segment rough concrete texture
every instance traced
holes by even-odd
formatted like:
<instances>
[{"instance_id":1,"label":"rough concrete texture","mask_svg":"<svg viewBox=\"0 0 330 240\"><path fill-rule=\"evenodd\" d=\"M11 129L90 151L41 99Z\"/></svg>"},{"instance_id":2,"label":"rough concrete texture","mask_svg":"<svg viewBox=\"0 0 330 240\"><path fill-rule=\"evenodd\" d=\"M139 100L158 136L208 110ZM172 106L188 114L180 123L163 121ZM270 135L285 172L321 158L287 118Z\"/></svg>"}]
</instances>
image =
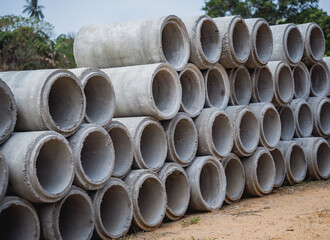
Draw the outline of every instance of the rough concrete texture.
<instances>
[{"instance_id":1,"label":"rough concrete texture","mask_svg":"<svg viewBox=\"0 0 330 240\"><path fill-rule=\"evenodd\" d=\"M187 114L183 113L178 113L172 120L164 121L162 123L166 134L167 140L168 149L167 156L167 161L171 161L176 163L184 167L188 166L194 158L196 154L198 145L198 133L194 122Z\"/></svg>"},{"instance_id":2,"label":"rough concrete texture","mask_svg":"<svg viewBox=\"0 0 330 240\"><path fill-rule=\"evenodd\" d=\"M126 128L128 129L133 140L134 153L133 168L149 169L158 172L163 165L165 161L167 154L168 148L165 131L160 123L155 119L151 117L132 117L130 118L116 118L113 119L125 125Z\"/></svg>"},{"instance_id":3,"label":"rough concrete texture","mask_svg":"<svg viewBox=\"0 0 330 240\"><path fill-rule=\"evenodd\" d=\"M280 116L281 124L281 140L286 141L291 140L294 136L295 131L296 127L296 123L294 113L290 105L286 105L279 108L278 112Z\"/></svg>"},{"instance_id":4,"label":"rough concrete texture","mask_svg":"<svg viewBox=\"0 0 330 240\"><path fill-rule=\"evenodd\" d=\"M204 106L205 102L205 88L204 79L202 74L198 67L193 64L189 64L179 73L179 77L182 89L182 98L180 107L180 111L184 111L186 113L191 117L195 117L199 115Z\"/></svg>"},{"instance_id":5,"label":"rough concrete texture","mask_svg":"<svg viewBox=\"0 0 330 240\"><path fill-rule=\"evenodd\" d=\"M115 116L118 117L152 116L160 120L163 120L173 118L179 110L182 97L182 90L178 74L170 65L162 63L115 68L102 69L109 77L113 84L115 92L116 100Z\"/></svg>"},{"instance_id":6,"label":"rough concrete texture","mask_svg":"<svg viewBox=\"0 0 330 240\"><path fill-rule=\"evenodd\" d=\"M292 69L294 81L294 98L299 99L297 98L301 98L307 101L309 97L310 93L311 83L309 71L307 67L303 62L300 62Z\"/></svg>"},{"instance_id":7,"label":"rough concrete texture","mask_svg":"<svg viewBox=\"0 0 330 240\"><path fill-rule=\"evenodd\" d=\"M239 16L229 16L225 17L221 17L213 19L216 23L221 35L222 39L222 51L220 59L220 63L226 68L234 68L244 64L248 59L250 52L251 47L249 31L244 19Z\"/></svg>"},{"instance_id":8,"label":"rough concrete texture","mask_svg":"<svg viewBox=\"0 0 330 240\"><path fill-rule=\"evenodd\" d=\"M86 99L86 110L84 120L87 123L92 123L101 125L103 128L109 125L114 114L115 108L115 94L113 86L108 76L102 71L97 68L78 68L69 70L81 81Z\"/></svg>"},{"instance_id":9,"label":"rough concrete texture","mask_svg":"<svg viewBox=\"0 0 330 240\"><path fill-rule=\"evenodd\" d=\"M295 132L294 136L297 137L308 137L312 134L313 128L313 116L310 108L306 101L302 99L294 99L290 104L290 108L291 108L294 114L295 122Z\"/></svg>"},{"instance_id":10,"label":"rough concrete texture","mask_svg":"<svg viewBox=\"0 0 330 240\"><path fill-rule=\"evenodd\" d=\"M164 186L165 186L167 198L166 217L167 219L175 221L183 217L188 207L190 198L190 188L189 181L184 169L179 165L175 163L165 163L161 170L159 171L158 175Z\"/></svg>"},{"instance_id":11,"label":"rough concrete texture","mask_svg":"<svg viewBox=\"0 0 330 240\"><path fill-rule=\"evenodd\" d=\"M273 48L273 39L272 32L267 21L262 18L253 18L249 19L244 19L249 31L251 44L251 51L248 59L245 65L250 68L259 68L267 64L272 54Z\"/></svg>"},{"instance_id":12,"label":"rough concrete texture","mask_svg":"<svg viewBox=\"0 0 330 240\"><path fill-rule=\"evenodd\" d=\"M207 70L203 71L204 80L206 93L205 94L205 107L214 108L212 107L225 109L227 107L229 99L230 91L229 79L227 73L225 69L222 65L218 64L215 65Z\"/></svg>"},{"instance_id":13,"label":"rough concrete texture","mask_svg":"<svg viewBox=\"0 0 330 240\"><path fill-rule=\"evenodd\" d=\"M0 239L12 240L23 239L28 240L32 240L39 239L40 235L40 226L39 219L37 213L34 208L29 202L24 199L14 196L6 196L2 202L1 200L0 211L0 224L1 228L0 233Z\"/></svg>"},{"instance_id":14,"label":"rough concrete texture","mask_svg":"<svg viewBox=\"0 0 330 240\"><path fill-rule=\"evenodd\" d=\"M270 71L268 66L267 65L262 67L253 69L250 70L252 85L252 91L251 102L271 102L274 97L274 91L272 74Z\"/></svg>"},{"instance_id":15,"label":"rough concrete texture","mask_svg":"<svg viewBox=\"0 0 330 240\"><path fill-rule=\"evenodd\" d=\"M324 57L323 59L318 62L323 65L323 66L326 70L328 76L327 76L330 82L330 57ZM330 97L330 85L329 83L329 87L327 96Z\"/></svg>"},{"instance_id":16,"label":"rough concrete texture","mask_svg":"<svg viewBox=\"0 0 330 240\"><path fill-rule=\"evenodd\" d=\"M145 231L149 231L155 229L161 224L163 219L165 215L167 203L167 199L165 187L158 177L153 171L147 170L131 170L124 180L128 187L131 193L131 197L133 202L133 229L139 228Z\"/></svg>"},{"instance_id":17,"label":"rough concrete texture","mask_svg":"<svg viewBox=\"0 0 330 240\"><path fill-rule=\"evenodd\" d=\"M242 66L237 67L239 68L235 68L228 70L228 74L230 85L230 94L229 105L247 105L250 101L252 94L252 82L249 71L248 71L246 67Z\"/></svg>"},{"instance_id":18,"label":"rough concrete texture","mask_svg":"<svg viewBox=\"0 0 330 240\"><path fill-rule=\"evenodd\" d=\"M130 170L133 163L134 153L133 140L128 129L126 128L124 124L120 123L119 121L113 120L109 126L106 129L113 142L115 157L114 170L113 168L112 176L122 178L127 175Z\"/></svg>"},{"instance_id":19,"label":"rough concrete texture","mask_svg":"<svg viewBox=\"0 0 330 240\"><path fill-rule=\"evenodd\" d=\"M80 29L77 34L74 41L74 56L78 67L94 67L105 68L149 64L163 62L167 62L173 66L178 71L182 70L187 63L190 55L189 37L185 26L179 18L173 15L170 15L155 19L126 22L103 25L94 25L86 26Z\"/></svg>"},{"instance_id":20,"label":"rough concrete texture","mask_svg":"<svg viewBox=\"0 0 330 240\"><path fill-rule=\"evenodd\" d=\"M304 51L304 40L298 28L295 24L290 23L288 24L282 24L270 26L273 36L273 51L271 56L270 61L283 61L291 65L295 65L301 61Z\"/></svg>"},{"instance_id":21,"label":"rough concrete texture","mask_svg":"<svg viewBox=\"0 0 330 240\"><path fill-rule=\"evenodd\" d=\"M190 186L190 199L189 208L200 211L211 211L219 209L222 205L224 201L226 194L226 178L224 169L222 165L216 157L210 156L199 156L201 157L196 157L192 164L186 169L186 173L188 177Z\"/></svg>"},{"instance_id":22,"label":"rough concrete texture","mask_svg":"<svg viewBox=\"0 0 330 240\"><path fill-rule=\"evenodd\" d=\"M251 196L263 196L270 193L273 189L275 180L276 172L274 161L271 155L267 149L262 147L258 147L254 153L250 157L241 159L245 172L245 187L244 194Z\"/></svg>"},{"instance_id":23,"label":"rough concrete texture","mask_svg":"<svg viewBox=\"0 0 330 240\"><path fill-rule=\"evenodd\" d=\"M324 97L322 98L314 97L310 97L307 102L311 110L313 117L313 133L312 131L313 136L319 136L325 138L329 137L330 135L330 102L329 98Z\"/></svg>"},{"instance_id":24,"label":"rough concrete texture","mask_svg":"<svg viewBox=\"0 0 330 240\"><path fill-rule=\"evenodd\" d=\"M310 67L310 77L311 85L310 94L311 96L322 97L327 96L329 92L330 83L328 70L323 64L318 62Z\"/></svg>"},{"instance_id":25,"label":"rough concrete texture","mask_svg":"<svg viewBox=\"0 0 330 240\"><path fill-rule=\"evenodd\" d=\"M45 205L40 208L40 221L43 239L48 240L54 240L91 239L93 233L95 220L92 202L88 194L83 190L73 185L70 190L66 195L66 196L56 203Z\"/></svg>"},{"instance_id":26,"label":"rough concrete texture","mask_svg":"<svg viewBox=\"0 0 330 240\"><path fill-rule=\"evenodd\" d=\"M103 187L110 178L114 167L115 158L115 154L112 140L107 131L100 126L95 124L82 124L79 130L74 134L68 140L72 149L74 162L75 162L75 173L74 184L86 190L95 190Z\"/></svg>"},{"instance_id":27,"label":"rough concrete texture","mask_svg":"<svg viewBox=\"0 0 330 240\"><path fill-rule=\"evenodd\" d=\"M234 132L232 123L230 119L224 110L215 108L205 108L198 117L194 119L198 134L198 149L197 151L198 155L213 155L221 159L226 157L231 151L233 147L234 137Z\"/></svg>"},{"instance_id":28,"label":"rough concrete texture","mask_svg":"<svg viewBox=\"0 0 330 240\"><path fill-rule=\"evenodd\" d=\"M239 159L237 155L233 153L230 153L226 158L222 160L222 162L225 172L227 185L226 190L226 194L225 201L227 204L231 204L239 201L241 198L243 194L245 186L245 171L240 159Z\"/></svg>"},{"instance_id":29,"label":"rough concrete texture","mask_svg":"<svg viewBox=\"0 0 330 240\"><path fill-rule=\"evenodd\" d=\"M250 156L254 151L257 147L259 142L260 132L258 119L250 107L246 106L228 106L225 111L228 116L232 122L233 126L234 138L234 145L232 151L241 157Z\"/></svg>"},{"instance_id":30,"label":"rough concrete texture","mask_svg":"<svg viewBox=\"0 0 330 240\"><path fill-rule=\"evenodd\" d=\"M9 179L9 172L7 163L5 159L4 158L0 152L0 204L3 199L6 193Z\"/></svg>"},{"instance_id":31,"label":"rough concrete texture","mask_svg":"<svg viewBox=\"0 0 330 240\"><path fill-rule=\"evenodd\" d=\"M95 194L93 198L93 205L95 217L95 232L94 236L97 240L97 235L102 239L107 239L118 238L124 235L128 231L131 224L132 219L133 215L133 205L130 193L125 183L121 180L117 178L111 178L104 187L98 190Z\"/></svg>"},{"instance_id":32,"label":"rough concrete texture","mask_svg":"<svg viewBox=\"0 0 330 240\"><path fill-rule=\"evenodd\" d=\"M37 132L27 132L13 133L11 137L1 146L0 150L8 165L9 171L9 182L14 192L20 196L32 202L38 203L43 202L48 203L58 201L68 192L74 177L74 163L71 149L67 140L61 135L52 131L39 131Z\"/></svg>"},{"instance_id":33,"label":"rough concrete texture","mask_svg":"<svg viewBox=\"0 0 330 240\"><path fill-rule=\"evenodd\" d=\"M275 165L276 172L275 179L274 188L278 188L281 187L285 179L286 171L285 166L285 162L284 157L278 146L271 151L270 152L273 158Z\"/></svg>"}]
</instances>

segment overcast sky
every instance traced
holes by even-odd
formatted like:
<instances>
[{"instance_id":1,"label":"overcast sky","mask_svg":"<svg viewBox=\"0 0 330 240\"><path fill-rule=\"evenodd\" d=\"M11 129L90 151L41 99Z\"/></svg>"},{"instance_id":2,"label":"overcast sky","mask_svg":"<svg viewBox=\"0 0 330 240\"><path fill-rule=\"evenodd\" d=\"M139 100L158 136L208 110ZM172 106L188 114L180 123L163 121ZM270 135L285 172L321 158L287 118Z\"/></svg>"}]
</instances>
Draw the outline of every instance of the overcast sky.
<instances>
[{"instance_id":1,"label":"overcast sky","mask_svg":"<svg viewBox=\"0 0 330 240\"><path fill-rule=\"evenodd\" d=\"M119 0L39 0L39 4L44 6L43 12L45 16L45 20L51 23L55 28L54 30L57 35L62 33L77 32L82 26L97 23L110 23L133 20L153 18L171 14L181 17L200 15L204 13L201 9L204 4L204 0ZM25 0L0 0L0 16L11 14L20 15L26 2ZM320 0L320 6L330 14L330 0Z\"/></svg>"}]
</instances>

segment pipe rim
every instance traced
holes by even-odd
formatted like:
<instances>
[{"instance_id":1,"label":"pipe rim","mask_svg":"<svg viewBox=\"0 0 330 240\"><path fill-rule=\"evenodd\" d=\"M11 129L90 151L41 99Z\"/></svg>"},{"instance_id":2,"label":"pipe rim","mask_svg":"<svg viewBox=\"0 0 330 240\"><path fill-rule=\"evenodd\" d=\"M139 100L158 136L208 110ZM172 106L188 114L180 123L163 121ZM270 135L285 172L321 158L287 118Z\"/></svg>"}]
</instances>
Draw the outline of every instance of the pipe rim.
<instances>
[{"instance_id":1,"label":"pipe rim","mask_svg":"<svg viewBox=\"0 0 330 240\"><path fill-rule=\"evenodd\" d=\"M275 73L274 84L274 95L278 103L281 105L289 103L292 99L294 94L294 81L292 71L290 67L287 63L281 62L279 62L276 67ZM290 81L288 83L288 79L289 77ZM284 82L285 86L282 85ZM285 74L284 76L282 75Z\"/></svg>"},{"instance_id":2,"label":"pipe rim","mask_svg":"<svg viewBox=\"0 0 330 240\"><path fill-rule=\"evenodd\" d=\"M256 102L271 102L274 97L274 93L273 80L271 72L268 66L267 65L260 68L255 69L252 74L251 80L254 79L254 81L252 81L252 88L253 94L255 99L253 99L253 95L251 100L256 100Z\"/></svg>"},{"instance_id":3,"label":"pipe rim","mask_svg":"<svg viewBox=\"0 0 330 240\"><path fill-rule=\"evenodd\" d=\"M282 153L279 149L278 146L271 151L270 152L271 156L272 155L274 162L276 171L274 187L279 188L283 183L285 179L286 172L285 167L285 162L284 157Z\"/></svg>"},{"instance_id":4,"label":"pipe rim","mask_svg":"<svg viewBox=\"0 0 330 240\"><path fill-rule=\"evenodd\" d=\"M281 122L281 139L284 140L291 140L294 136L296 127L296 123L294 113L292 109L289 105L285 105L287 106L283 106L279 109L279 113ZM290 119L285 118L289 115ZM289 132L289 133L284 135L285 132ZM286 123L290 123L290 125L289 125ZM287 114L284 114L285 113Z\"/></svg>"},{"instance_id":5,"label":"pipe rim","mask_svg":"<svg viewBox=\"0 0 330 240\"><path fill-rule=\"evenodd\" d=\"M321 61L325 52L325 45L326 47L325 41L324 34L322 30L318 24L314 23L310 23L307 29L305 36L305 50L310 54L308 54L313 62L316 62ZM313 33L315 34L313 35L318 34L318 39L312 39ZM317 48L320 47L320 49L314 49ZM317 32L316 34L315 32L316 30ZM314 41L317 40L316 42Z\"/></svg>"},{"instance_id":6,"label":"pipe rim","mask_svg":"<svg viewBox=\"0 0 330 240\"><path fill-rule=\"evenodd\" d=\"M330 84L328 78L328 73L326 69L320 62L317 63L311 66L310 71L310 81L311 79L310 89L311 95L318 97L323 97L328 95L329 88ZM321 73L321 77L320 75Z\"/></svg>"},{"instance_id":7,"label":"pipe rim","mask_svg":"<svg viewBox=\"0 0 330 240\"><path fill-rule=\"evenodd\" d=\"M296 106L293 106L294 110L296 124L296 135L299 137L307 137L311 135L313 130L313 116L310 108L306 101L301 99L297 99L299 100L294 100L291 104Z\"/></svg>"},{"instance_id":8,"label":"pipe rim","mask_svg":"<svg viewBox=\"0 0 330 240\"><path fill-rule=\"evenodd\" d=\"M0 202L2 201L6 193L8 185L9 179L9 172L8 165L5 160L2 154L0 152L0 183L1 181L0 188Z\"/></svg>"},{"instance_id":9,"label":"pipe rim","mask_svg":"<svg viewBox=\"0 0 330 240\"><path fill-rule=\"evenodd\" d=\"M320 135L322 135L325 137L330 135L330 125L329 121L330 117L330 100L327 98L323 98L319 103L317 106L317 114L314 118L314 121L316 121L316 124L314 125L318 126ZM325 107L328 110L324 110ZM326 114L326 116L323 115Z\"/></svg>"},{"instance_id":10,"label":"pipe rim","mask_svg":"<svg viewBox=\"0 0 330 240\"><path fill-rule=\"evenodd\" d=\"M255 24L254 25L252 32L254 35L251 39L252 45L251 43L251 52L253 55L258 64L262 66L267 64L270 59L272 55L273 49L273 37L272 32L269 25L265 19L259 18ZM271 40L266 43L262 42L262 44L269 46L269 48L265 55L266 56L260 57L260 53L258 53L262 50L257 47L261 43L259 42L258 41L258 37L259 31L263 31L262 30L266 31L266 38L269 38ZM265 36L261 37L263 41ZM262 48L265 46L259 46ZM252 41L254 39L256 41Z\"/></svg>"},{"instance_id":11,"label":"pipe rim","mask_svg":"<svg viewBox=\"0 0 330 240\"><path fill-rule=\"evenodd\" d=\"M273 149L277 146L281 136L281 131L276 131L280 128L281 130L281 124L280 117L277 111L273 105L271 104L265 104L265 105L260 112L260 130L261 134L260 139L263 143L267 149ZM271 121L270 125L265 124L266 120ZM272 114L272 116L268 115ZM275 128L275 132L274 134L274 130Z\"/></svg>"},{"instance_id":12,"label":"pipe rim","mask_svg":"<svg viewBox=\"0 0 330 240\"><path fill-rule=\"evenodd\" d=\"M289 23L291 24L288 24L284 32L283 37L283 44L284 54L289 63L294 65L301 61L304 51L304 41L300 32L298 28L295 24ZM293 40L290 38L294 38Z\"/></svg>"},{"instance_id":13,"label":"pipe rim","mask_svg":"<svg viewBox=\"0 0 330 240\"><path fill-rule=\"evenodd\" d=\"M286 151L285 155L286 165L286 177L287 179L291 184L298 183L302 182L304 180L307 173L307 163L306 156L303 149L297 143L293 142L292 141ZM294 169L295 172L294 173L292 167L293 169L292 162L293 164L292 157L293 151L298 151L298 154L300 154L300 157L303 156L303 160L304 164L303 169ZM302 172L298 175L296 174L299 174L295 171L300 171ZM296 161L299 158L295 158L295 163Z\"/></svg>"},{"instance_id":14,"label":"pipe rim","mask_svg":"<svg viewBox=\"0 0 330 240\"><path fill-rule=\"evenodd\" d=\"M230 80L230 93L231 91L230 97L231 103L234 105L248 105L251 99L252 95L252 82L249 71L248 71L246 67L242 66L240 66L237 68L232 69L229 76Z\"/></svg>"},{"instance_id":15,"label":"pipe rim","mask_svg":"<svg viewBox=\"0 0 330 240\"><path fill-rule=\"evenodd\" d=\"M303 62L299 62L293 69L294 89L294 98L301 98L306 100L309 98L310 90L310 77L308 69L306 66Z\"/></svg>"}]
</instances>

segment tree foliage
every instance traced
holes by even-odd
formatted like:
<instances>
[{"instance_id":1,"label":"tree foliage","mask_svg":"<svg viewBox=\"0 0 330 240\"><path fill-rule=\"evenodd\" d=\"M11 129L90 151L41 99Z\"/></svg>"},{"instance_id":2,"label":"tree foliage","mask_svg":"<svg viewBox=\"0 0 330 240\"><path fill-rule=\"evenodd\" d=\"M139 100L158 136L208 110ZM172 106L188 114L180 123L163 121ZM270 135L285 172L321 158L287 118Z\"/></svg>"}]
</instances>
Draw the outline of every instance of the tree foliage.
<instances>
[{"instance_id":1,"label":"tree foliage","mask_svg":"<svg viewBox=\"0 0 330 240\"><path fill-rule=\"evenodd\" d=\"M23 14L24 13L28 13L30 18L35 18L37 20L43 20L44 18L44 14L43 16L42 9L45 7L43 6L38 4L38 0L26 0L27 5L24 6Z\"/></svg>"}]
</instances>

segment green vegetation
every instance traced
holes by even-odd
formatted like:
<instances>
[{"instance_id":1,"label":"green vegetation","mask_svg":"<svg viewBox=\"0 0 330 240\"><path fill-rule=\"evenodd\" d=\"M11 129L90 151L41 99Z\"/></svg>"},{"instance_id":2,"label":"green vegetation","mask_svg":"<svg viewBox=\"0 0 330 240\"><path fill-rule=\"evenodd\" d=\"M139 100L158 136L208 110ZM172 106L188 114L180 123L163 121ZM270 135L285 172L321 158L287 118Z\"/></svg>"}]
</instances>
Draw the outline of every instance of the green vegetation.
<instances>
[{"instance_id":1,"label":"green vegetation","mask_svg":"<svg viewBox=\"0 0 330 240\"><path fill-rule=\"evenodd\" d=\"M196 224L202 219L198 216L196 216L192 218L191 217L190 221L188 221L182 220L181 222L181 226L184 227L189 227L187 226L194 224Z\"/></svg>"},{"instance_id":2,"label":"green vegetation","mask_svg":"<svg viewBox=\"0 0 330 240\"><path fill-rule=\"evenodd\" d=\"M26 0L27 4L24 7L23 13L28 13L30 16L30 18L35 18L36 20L40 20L44 19L44 14L43 16L42 9L45 7L43 6L38 4L38 0Z\"/></svg>"}]
</instances>

